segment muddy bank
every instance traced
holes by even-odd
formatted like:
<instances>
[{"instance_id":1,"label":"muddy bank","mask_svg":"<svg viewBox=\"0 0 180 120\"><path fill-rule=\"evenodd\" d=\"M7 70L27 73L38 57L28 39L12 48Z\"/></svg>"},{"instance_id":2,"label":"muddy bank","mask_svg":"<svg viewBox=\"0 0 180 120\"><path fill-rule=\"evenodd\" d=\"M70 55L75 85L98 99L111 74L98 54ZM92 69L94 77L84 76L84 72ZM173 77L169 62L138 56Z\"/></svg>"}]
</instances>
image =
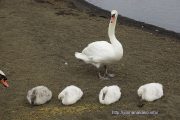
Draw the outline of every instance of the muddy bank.
<instances>
[{"instance_id":1,"label":"muddy bank","mask_svg":"<svg viewBox=\"0 0 180 120\"><path fill-rule=\"evenodd\" d=\"M75 51L81 51L88 43L99 40L108 40L107 29L109 21L108 14L100 14L100 12L95 12L90 8L84 5L84 1L60 0L50 0L46 2L39 2L31 0L0 0L0 49L1 55L0 64L1 68L7 75L10 84L10 88L6 89L0 86L0 119L5 120L38 120L81 119L130 119L134 120L145 119L179 119L179 107L180 95L179 91L180 65L180 57L179 53L180 49L179 39L168 35L158 34L137 27L124 24L120 21L116 28L116 35L118 39L122 44L124 48L124 58L117 64L110 66L110 72L116 73L116 77L109 81L102 81L97 78L97 71L93 66L84 64L84 63L75 59L74 54ZM137 105L139 101L136 92L139 86L149 82L159 82L164 85L165 95L162 99L151 103L146 103L141 109ZM42 106L33 107L28 104L26 98L26 92L31 88L38 85L44 85L53 91L53 98L49 103ZM69 84L78 85L84 92L84 97L77 104L67 107L62 105L57 99L58 93ZM118 84L122 90L122 97L120 101L109 106L99 105L98 98L99 90L106 85ZM112 110L125 111L158 111L158 115L112 115Z\"/></svg>"}]
</instances>

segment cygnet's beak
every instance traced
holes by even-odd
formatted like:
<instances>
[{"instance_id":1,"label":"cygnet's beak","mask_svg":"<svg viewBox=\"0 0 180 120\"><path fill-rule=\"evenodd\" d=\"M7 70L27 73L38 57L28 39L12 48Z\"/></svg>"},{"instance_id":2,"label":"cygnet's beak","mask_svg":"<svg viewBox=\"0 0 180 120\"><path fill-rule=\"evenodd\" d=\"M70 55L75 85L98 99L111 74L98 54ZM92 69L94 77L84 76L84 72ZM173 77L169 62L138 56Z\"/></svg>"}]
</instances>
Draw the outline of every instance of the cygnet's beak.
<instances>
[{"instance_id":1,"label":"cygnet's beak","mask_svg":"<svg viewBox=\"0 0 180 120\"><path fill-rule=\"evenodd\" d=\"M7 87L5 88L9 87L8 82L7 84L7 80L0 80L0 82L5 86L3 87Z\"/></svg>"}]
</instances>

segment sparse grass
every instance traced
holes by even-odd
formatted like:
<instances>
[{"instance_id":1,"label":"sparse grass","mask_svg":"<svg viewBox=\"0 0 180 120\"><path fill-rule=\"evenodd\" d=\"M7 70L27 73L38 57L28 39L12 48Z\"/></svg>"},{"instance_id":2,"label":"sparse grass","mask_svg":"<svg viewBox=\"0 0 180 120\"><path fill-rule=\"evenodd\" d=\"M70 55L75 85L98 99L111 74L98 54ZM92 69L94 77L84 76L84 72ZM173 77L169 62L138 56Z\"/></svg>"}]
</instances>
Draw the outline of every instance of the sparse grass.
<instances>
[{"instance_id":1,"label":"sparse grass","mask_svg":"<svg viewBox=\"0 0 180 120\"><path fill-rule=\"evenodd\" d=\"M105 106L103 106L100 104L92 104L88 103L90 104L82 104L70 106L45 106L35 109L32 110L34 111L28 112L26 111L21 113L20 117L19 117L15 120L19 120L24 117L25 118L27 119L25 120L35 120L51 118L56 116L73 115L80 115L84 113L92 112L92 111L94 112L102 110Z\"/></svg>"},{"instance_id":2,"label":"sparse grass","mask_svg":"<svg viewBox=\"0 0 180 120\"><path fill-rule=\"evenodd\" d=\"M43 114L41 115L46 114L55 115L60 114L58 115L63 115L70 114L68 115L73 114L81 114L85 112L97 111L103 108L104 107L98 104L82 104L84 105L72 106L62 106L56 107L58 106L50 107L44 107L39 109L35 111L32 111L32 114Z\"/></svg>"}]
</instances>

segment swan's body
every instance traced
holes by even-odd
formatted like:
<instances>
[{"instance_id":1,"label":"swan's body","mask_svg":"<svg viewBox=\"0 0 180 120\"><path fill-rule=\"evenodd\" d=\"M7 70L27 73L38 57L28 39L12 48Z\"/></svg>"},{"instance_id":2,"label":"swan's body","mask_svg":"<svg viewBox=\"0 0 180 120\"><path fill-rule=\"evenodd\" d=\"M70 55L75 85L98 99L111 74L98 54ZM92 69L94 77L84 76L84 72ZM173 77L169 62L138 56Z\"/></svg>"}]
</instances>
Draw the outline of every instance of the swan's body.
<instances>
[{"instance_id":1,"label":"swan's body","mask_svg":"<svg viewBox=\"0 0 180 120\"><path fill-rule=\"evenodd\" d=\"M123 48L120 42L116 39L114 31L115 31L116 22L118 15L117 11L113 10L111 13L111 19L109 24L108 33L110 39L110 43L106 41L98 41L90 43L86 48L85 47L81 53L77 52L75 52L75 57L82 60L86 63L91 64L98 68L100 68L100 66L109 64L114 63L118 61L122 58L123 54ZM107 69L105 74L107 75Z\"/></svg>"},{"instance_id":2,"label":"swan's body","mask_svg":"<svg viewBox=\"0 0 180 120\"><path fill-rule=\"evenodd\" d=\"M102 89L101 90L99 94L99 101L101 104L105 104L108 105L113 103L119 100L121 96L121 89L116 85L112 85L114 86L106 86Z\"/></svg>"},{"instance_id":3,"label":"swan's body","mask_svg":"<svg viewBox=\"0 0 180 120\"><path fill-rule=\"evenodd\" d=\"M0 70L0 83L2 83L5 87L9 87L9 86L7 82L7 78L4 72Z\"/></svg>"},{"instance_id":4,"label":"swan's body","mask_svg":"<svg viewBox=\"0 0 180 120\"><path fill-rule=\"evenodd\" d=\"M52 97L52 93L47 87L43 86L39 86L35 87L28 91L27 95L27 99L30 104L35 105L40 105L45 103L49 101Z\"/></svg>"},{"instance_id":5,"label":"swan's body","mask_svg":"<svg viewBox=\"0 0 180 120\"><path fill-rule=\"evenodd\" d=\"M162 97L163 95L163 86L159 83L148 83L150 84L141 85L143 86L139 87L138 92L137 90L138 96L142 98L142 100L149 101L153 101L158 99Z\"/></svg>"},{"instance_id":6,"label":"swan's body","mask_svg":"<svg viewBox=\"0 0 180 120\"><path fill-rule=\"evenodd\" d=\"M122 53L118 53L121 55L115 56L117 55L114 49L113 45L105 41L99 41L91 43L81 52L83 53L78 53L76 52L75 54L76 58L82 59L85 63L88 63L93 65L98 68L103 64L110 64L112 63L120 60L122 56Z\"/></svg>"},{"instance_id":7,"label":"swan's body","mask_svg":"<svg viewBox=\"0 0 180 120\"><path fill-rule=\"evenodd\" d=\"M61 102L65 105L70 105L75 103L79 100L80 100L83 94L82 90L79 88L73 85L69 86L68 86L58 95L58 99L63 101Z\"/></svg>"}]
</instances>

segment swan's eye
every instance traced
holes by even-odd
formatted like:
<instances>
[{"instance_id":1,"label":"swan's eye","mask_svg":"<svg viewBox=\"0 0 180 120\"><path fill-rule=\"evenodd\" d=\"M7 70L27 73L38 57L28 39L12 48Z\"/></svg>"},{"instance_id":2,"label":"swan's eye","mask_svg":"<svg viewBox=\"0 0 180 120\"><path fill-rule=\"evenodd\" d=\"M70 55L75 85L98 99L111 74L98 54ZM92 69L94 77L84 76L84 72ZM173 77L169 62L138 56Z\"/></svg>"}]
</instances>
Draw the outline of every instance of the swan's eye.
<instances>
[{"instance_id":1,"label":"swan's eye","mask_svg":"<svg viewBox=\"0 0 180 120\"><path fill-rule=\"evenodd\" d=\"M115 17L115 14L114 14L110 17Z\"/></svg>"}]
</instances>

